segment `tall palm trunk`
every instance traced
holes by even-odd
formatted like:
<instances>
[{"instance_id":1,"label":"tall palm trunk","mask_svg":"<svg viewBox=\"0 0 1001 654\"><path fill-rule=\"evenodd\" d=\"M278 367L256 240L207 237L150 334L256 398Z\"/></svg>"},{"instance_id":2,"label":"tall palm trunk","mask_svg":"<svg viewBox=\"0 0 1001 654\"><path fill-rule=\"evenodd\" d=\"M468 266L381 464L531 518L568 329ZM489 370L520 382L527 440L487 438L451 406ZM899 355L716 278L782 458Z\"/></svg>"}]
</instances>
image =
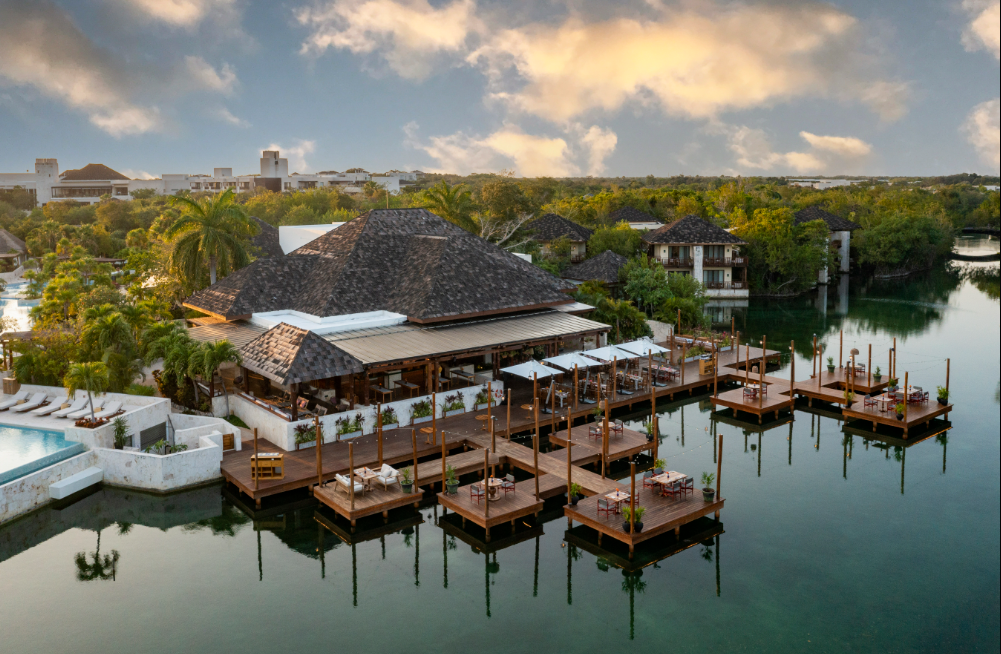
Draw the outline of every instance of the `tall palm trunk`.
<instances>
[{"instance_id":1,"label":"tall palm trunk","mask_svg":"<svg viewBox=\"0 0 1001 654\"><path fill-rule=\"evenodd\" d=\"M226 413L227 417L231 414L227 388L226 387L225 380L220 373L220 381L224 394L225 399Z\"/></svg>"},{"instance_id":2,"label":"tall palm trunk","mask_svg":"<svg viewBox=\"0 0 1001 654\"><path fill-rule=\"evenodd\" d=\"M210 284L213 285L216 283L217 275L216 276L217 266L217 256L210 256L209 259Z\"/></svg>"}]
</instances>

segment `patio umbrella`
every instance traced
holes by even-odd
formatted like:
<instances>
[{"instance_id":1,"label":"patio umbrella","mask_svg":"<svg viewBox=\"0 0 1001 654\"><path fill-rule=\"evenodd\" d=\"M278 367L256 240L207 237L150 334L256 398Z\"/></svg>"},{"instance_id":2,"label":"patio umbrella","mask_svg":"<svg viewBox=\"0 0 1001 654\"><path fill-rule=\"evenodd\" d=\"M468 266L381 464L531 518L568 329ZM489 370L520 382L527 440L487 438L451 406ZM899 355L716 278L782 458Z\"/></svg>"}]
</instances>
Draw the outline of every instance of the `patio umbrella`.
<instances>
[{"instance_id":1,"label":"patio umbrella","mask_svg":"<svg viewBox=\"0 0 1001 654\"><path fill-rule=\"evenodd\" d=\"M594 359L583 356L580 353L574 352L573 353L565 354L544 359L543 362L569 372L573 370L575 365L579 368L584 368L597 367L604 364Z\"/></svg>"},{"instance_id":2,"label":"patio umbrella","mask_svg":"<svg viewBox=\"0 0 1001 654\"><path fill-rule=\"evenodd\" d=\"M544 365L534 360L506 368L501 368L501 372L515 375L529 380L533 380L537 377L550 377L559 374L563 374L558 370Z\"/></svg>"},{"instance_id":3,"label":"patio umbrella","mask_svg":"<svg viewBox=\"0 0 1001 654\"><path fill-rule=\"evenodd\" d=\"M634 341L617 345L617 348L633 353L636 355L644 357L650 354L663 354L669 352L668 349L661 347L646 339L641 339Z\"/></svg>"},{"instance_id":4,"label":"patio umbrella","mask_svg":"<svg viewBox=\"0 0 1001 654\"><path fill-rule=\"evenodd\" d=\"M605 362L611 362L615 359L625 360L638 358L639 355L620 348L620 346L612 345L607 346L582 352L583 355Z\"/></svg>"}]
</instances>

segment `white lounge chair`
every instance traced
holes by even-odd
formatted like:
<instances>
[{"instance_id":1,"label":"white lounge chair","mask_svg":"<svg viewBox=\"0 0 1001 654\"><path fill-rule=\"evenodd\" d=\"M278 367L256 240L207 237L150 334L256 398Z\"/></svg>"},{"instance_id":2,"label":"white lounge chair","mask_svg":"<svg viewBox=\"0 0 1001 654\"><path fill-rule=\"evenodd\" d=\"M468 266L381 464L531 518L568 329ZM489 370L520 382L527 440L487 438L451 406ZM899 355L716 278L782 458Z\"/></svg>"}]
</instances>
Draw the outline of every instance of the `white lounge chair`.
<instances>
[{"instance_id":1,"label":"white lounge chair","mask_svg":"<svg viewBox=\"0 0 1001 654\"><path fill-rule=\"evenodd\" d=\"M70 403L63 401L61 403L54 398L52 398L49 403L39 408L36 408L30 411L30 415L46 416L62 408L70 406Z\"/></svg>"},{"instance_id":2,"label":"white lounge chair","mask_svg":"<svg viewBox=\"0 0 1001 654\"><path fill-rule=\"evenodd\" d=\"M378 475L375 479L382 484L387 491L389 485L399 483L399 472L387 464L384 464L380 470Z\"/></svg>"},{"instance_id":3,"label":"white lounge chair","mask_svg":"<svg viewBox=\"0 0 1001 654\"><path fill-rule=\"evenodd\" d=\"M344 490L345 494L350 494L350 485L351 483L347 477L340 474L336 474L335 479L337 483L337 488ZM354 490L355 494L361 494L364 490L364 485L356 480L354 483Z\"/></svg>"},{"instance_id":4,"label":"white lounge chair","mask_svg":"<svg viewBox=\"0 0 1001 654\"><path fill-rule=\"evenodd\" d=\"M27 400L28 396L28 391L20 391L0 404L0 410L5 410L16 405L20 402Z\"/></svg>"},{"instance_id":5,"label":"white lounge chair","mask_svg":"<svg viewBox=\"0 0 1001 654\"><path fill-rule=\"evenodd\" d=\"M10 411L19 413L28 411L39 407L48 400L45 392L34 393L31 399L24 403L16 405L10 408Z\"/></svg>"},{"instance_id":6,"label":"white lounge chair","mask_svg":"<svg viewBox=\"0 0 1001 654\"><path fill-rule=\"evenodd\" d=\"M122 408L122 402L113 401L107 404L102 411L95 413L94 419L101 419L110 417L118 413Z\"/></svg>"},{"instance_id":7,"label":"white lounge chair","mask_svg":"<svg viewBox=\"0 0 1001 654\"><path fill-rule=\"evenodd\" d=\"M81 418L88 417L89 419L91 412L91 408L85 404L84 408L75 412L69 413L65 417L72 420L77 420ZM93 407L93 411L96 413L104 409L104 403L97 402Z\"/></svg>"},{"instance_id":8,"label":"white lounge chair","mask_svg":"<svg viewBox=\"0 0 1001 654\"><path fill-rule=\"evenodd\" d=\"M60 408L52 413L52 417L59 418L64 418L71 414L79 411L86 407L88 399L85 397L74 399L72 404L65 408Z\"/></svg>"}]
</instances>

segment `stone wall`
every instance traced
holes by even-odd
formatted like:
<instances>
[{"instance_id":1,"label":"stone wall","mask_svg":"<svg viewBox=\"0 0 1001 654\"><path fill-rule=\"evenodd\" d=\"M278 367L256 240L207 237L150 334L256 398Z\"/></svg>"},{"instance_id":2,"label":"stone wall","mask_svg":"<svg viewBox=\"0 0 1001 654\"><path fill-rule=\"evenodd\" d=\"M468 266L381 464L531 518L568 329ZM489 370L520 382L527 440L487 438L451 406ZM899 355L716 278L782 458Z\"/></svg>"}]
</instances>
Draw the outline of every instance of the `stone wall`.
<instances>
[{"instance_id":1,"label":"stone wall","mask_svg":"<svg viewBox=\"0 0 1001 654\"><path fill-rule=\"evenodd\" d=\"M97 464L97 453L89 451L0 486L0 524L50 502L49 488L51 484L78 473Z\"/></svg>"},{"instance_id":2,"label":"stone wall","mask_svg":"<svg viewBox=\"0 0 1001 654\"><path fill-rule=\"evenodd\" d=\"M197 448L166 455L160 455L102 448L94 450L98 458L97 466L104 470L104 483L163 492L191 486L221 478L220 465L222 458L221 436L218 443L210 437L201 436Z\"/></svg>"}]
</instances>

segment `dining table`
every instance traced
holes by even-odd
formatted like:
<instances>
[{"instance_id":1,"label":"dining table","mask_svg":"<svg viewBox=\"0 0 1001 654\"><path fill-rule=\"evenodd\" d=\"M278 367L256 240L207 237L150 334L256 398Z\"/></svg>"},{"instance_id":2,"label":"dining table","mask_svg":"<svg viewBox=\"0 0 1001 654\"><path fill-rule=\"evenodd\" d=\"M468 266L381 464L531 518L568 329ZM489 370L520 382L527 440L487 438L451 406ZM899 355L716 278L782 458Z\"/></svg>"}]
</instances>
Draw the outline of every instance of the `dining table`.
<instances>
[{"instance_id":1,"label":"dining table","mask_svg":"<svg viewBox=\"0 0 1001 654\"><path fill-rule=\"evenodd\" d=\"M611 493L606 494L605 497L608 501L614 503L616 507L616 512L620 512L620 507L622 503L630 499L630 494L620 490L616 490Z\"/></svg>"},{"instance_id":2,"label":"dining table","mask_svg":"<svg viewBox=\"0 0 1001 654\"><path fill-rule=\"evenodd\" d=\"M503 483L503 479L491 477L487 480L488 498L489 501L496 501L500 499L499 490ZM484 485L484 481L480 481L476 484L482 487Z\"/></svg>"}]
</instances>

